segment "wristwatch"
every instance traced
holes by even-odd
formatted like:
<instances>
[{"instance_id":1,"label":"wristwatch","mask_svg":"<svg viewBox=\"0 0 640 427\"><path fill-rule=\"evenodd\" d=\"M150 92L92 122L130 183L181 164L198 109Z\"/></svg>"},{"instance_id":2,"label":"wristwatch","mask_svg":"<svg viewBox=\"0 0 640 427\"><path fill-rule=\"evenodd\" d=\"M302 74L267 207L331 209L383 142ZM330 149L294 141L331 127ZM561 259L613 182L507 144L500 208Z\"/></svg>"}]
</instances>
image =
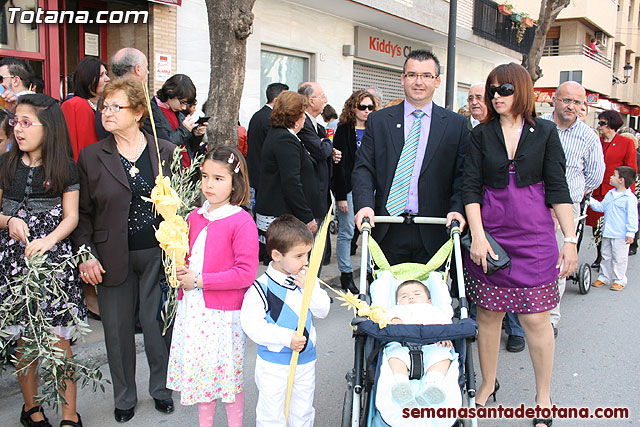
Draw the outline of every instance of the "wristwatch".
<instances>
[{"instance_id":1,"label":"wristwatch","mask_svg":"<svg viewBox=\"0 0 640 427\"><path fill-rule=\"evenodd\" d=\"M578 242L578 238L576 237L565 237L564 240L565 243L570 243L577 244Z\"/></svg>"},{"instance_id":2,"label":"wristwatch","mask_svg":"<svg viewBox=\"0 0 640 427\"><path fill-rule=\"evenodd\" d=\"M198 289L197 279L198 281L198 279L201 275L201 273L197 273L194 278L194 288L197 289Z\"/></svg>"}]
</instances>

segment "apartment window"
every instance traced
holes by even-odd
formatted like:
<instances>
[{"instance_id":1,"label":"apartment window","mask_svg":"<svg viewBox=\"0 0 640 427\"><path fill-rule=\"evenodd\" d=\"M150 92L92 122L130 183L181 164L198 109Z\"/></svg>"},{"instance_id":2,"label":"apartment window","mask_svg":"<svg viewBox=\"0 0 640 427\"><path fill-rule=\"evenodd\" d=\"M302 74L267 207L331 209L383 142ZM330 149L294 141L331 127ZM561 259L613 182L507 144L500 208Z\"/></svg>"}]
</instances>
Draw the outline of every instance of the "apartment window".
<instances>
[{"instance_id":1,"label":"apartment window","mask_svg":"<svg viewBox=\"0 0 640 427\"><path fill-rule=\"evenodd\" d=\"M628 22L632 22L633 18L634 0L630 0L629 6L628 21Z\"/></svg>"},{"instance_id":2,"label":"apartment window","mask_svg":"<svg viewBox=\"0 0 640 427\"><path fill-rule=\"evenodd\" d=\"M291 90L296 91L299 85L306 81L310 81L310 69L311 55L301 52L293 51L264 45L261 54L261 75L260 86L261 102L266 104L266 88L270 83L279 82L287 84Z\"/></svg>"},{"instance_id":3,"label":"apartment window","mask_svg":"<svg viewBox=\"0 0 640 427\"><path fill-rule=\"evenodd\" d=\"M575 81L578 83L582 84L582 70L574 70L572 71L561 71L560 74L560 79L559 84L561 84L567 81Z\"/></svg>"},{"instance_id":4,"label":"apartment window","mask_svg":"<svg viewBox=\"0 0 640 427\"><path fill-rule=\"evenodd\" d=\"M544 52L545 56L558 56L559 54L559 38L546 38Z\"/></svg>"}]
</instances>

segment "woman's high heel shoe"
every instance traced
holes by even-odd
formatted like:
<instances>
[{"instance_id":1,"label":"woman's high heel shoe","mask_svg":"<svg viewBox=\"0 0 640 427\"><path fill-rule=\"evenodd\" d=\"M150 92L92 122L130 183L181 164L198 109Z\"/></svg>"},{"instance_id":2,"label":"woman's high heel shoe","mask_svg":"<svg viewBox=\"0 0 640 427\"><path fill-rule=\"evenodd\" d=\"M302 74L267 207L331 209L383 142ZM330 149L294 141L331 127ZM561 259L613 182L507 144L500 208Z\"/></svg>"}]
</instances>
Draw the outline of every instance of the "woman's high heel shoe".
<instances>
[{"instance_id":1,"label":"woman's high heel shoe","mask_svg":"<svg viewBox=\"0 0 640 427\"><path fill-rule=\"evenodd\" d=\"M531 421L533 421L533 426L536 427L539 425L537 424L543 424L547 427L551 427L552 425L553 419L551 418L541 419L539 418L535 418ZM537 393L535 399L537 405ZM550 404L553 405L551 398L550 399Z\"/></svg>"},{"instance_id":2,"label":"woman's high heel shoe","mask_svg":"<svg viewBox=\"0 0 640 427\"><path fill-rule=\"evenodd\" d=\"M499 391L500 385L496 377L494 388L494 391L488 396L487 400L488 402L489 398L493 397L493 401L495 404L496 400L496 396L498 389ZM481 404L476 403L476 408L481 408L486 406ZM486 400L485 403L486 405Z\"/></svg>"}]
</instances>

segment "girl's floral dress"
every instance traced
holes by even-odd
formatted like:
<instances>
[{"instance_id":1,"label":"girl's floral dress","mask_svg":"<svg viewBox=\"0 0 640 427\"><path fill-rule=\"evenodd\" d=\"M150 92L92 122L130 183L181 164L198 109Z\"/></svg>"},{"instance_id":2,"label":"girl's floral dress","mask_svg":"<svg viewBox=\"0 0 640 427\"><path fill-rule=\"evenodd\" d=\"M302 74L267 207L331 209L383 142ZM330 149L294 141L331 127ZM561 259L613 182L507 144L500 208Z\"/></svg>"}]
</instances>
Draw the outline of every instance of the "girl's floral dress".
<instances>
[{"instance_id":1,"label":"girl's floral dress","mask_svg":"<svg viewBox=\"0 0 640 427\"><path fill-rule=\"evenodd\" d=\"M230 311L211 309L205 307L204 297L201 288L185 292L183 297L179 302L173 332L167 376L167 388L181 392L181 404L190 405L200 402L210 402L220 398L224 403L235 402L235 395L243 391L243 359L245 350L246 338L240 323L240 310ZM199 234L193 246L189 260L189 268L196 273L203 270L206 233L206 227ZM239 212L240 208L228 204L208 213L209 202L205 203L197 212L210 221L221 219Z\"/></svg>"}]
</instances>

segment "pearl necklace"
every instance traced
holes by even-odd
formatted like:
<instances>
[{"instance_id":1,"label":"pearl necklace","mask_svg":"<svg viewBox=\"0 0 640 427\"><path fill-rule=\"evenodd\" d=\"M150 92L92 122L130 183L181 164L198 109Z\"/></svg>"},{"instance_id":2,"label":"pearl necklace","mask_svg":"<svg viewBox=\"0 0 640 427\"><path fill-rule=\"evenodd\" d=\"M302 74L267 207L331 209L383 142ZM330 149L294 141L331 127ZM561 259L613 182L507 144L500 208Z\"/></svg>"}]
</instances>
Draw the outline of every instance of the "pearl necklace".
<instances>
[{"instance_id":1,"label":"pearl necklace","mask_svg":"<svg viewBox=\"0 0 640 427\"><path fill-rule=\"evenodd\" d=\"M120 154L131 166L128 172L132 178L136 176L140 171L135 164L144 150L146 146L144 143L144 137L142 133L139 133L140 137L139 142L141 146L136 156L132 158L125 156L118 146L118 150Z\"/></svg>"}]
</instances>

